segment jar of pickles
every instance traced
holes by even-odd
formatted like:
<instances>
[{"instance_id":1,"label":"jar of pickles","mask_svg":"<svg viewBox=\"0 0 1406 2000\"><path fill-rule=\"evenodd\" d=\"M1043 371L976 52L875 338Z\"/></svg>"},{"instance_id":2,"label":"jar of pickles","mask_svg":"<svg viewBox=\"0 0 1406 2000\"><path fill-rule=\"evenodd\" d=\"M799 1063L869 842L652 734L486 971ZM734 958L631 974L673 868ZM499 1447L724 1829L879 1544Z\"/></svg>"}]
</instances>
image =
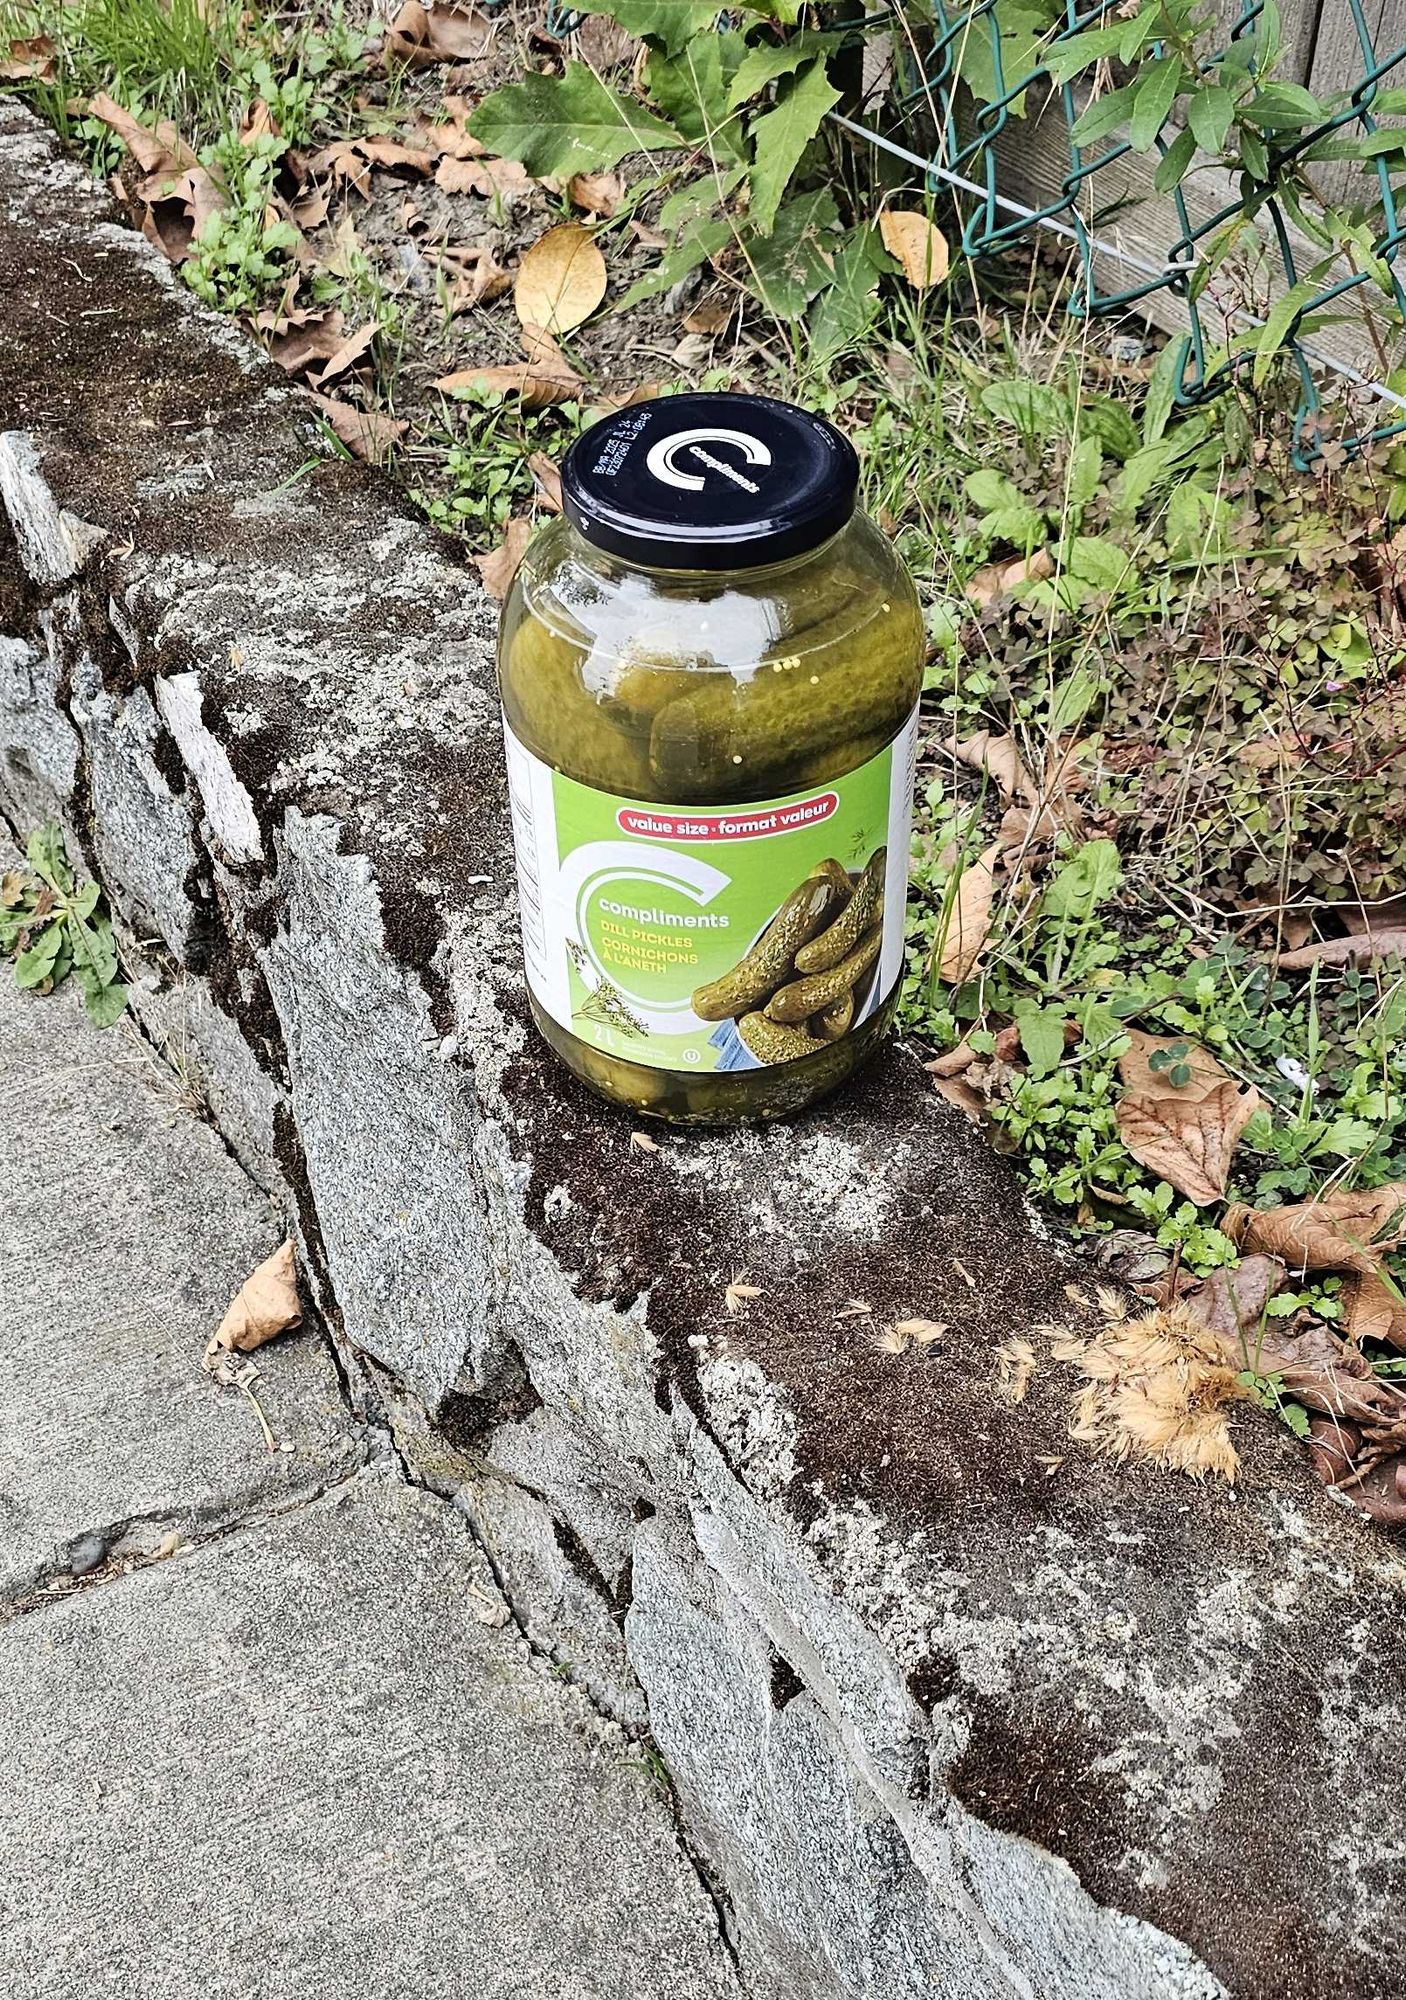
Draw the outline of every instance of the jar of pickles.
<instances>
[{"instance_id":1,"label":"jar of pickles","mask_svg":"<svg viewBox=\"0 0 1406 2000\"><path fill-rule=\"evenodd\" d=\"M888 542L855 506L859 464L849 443L823 419L770 398L691 393L627 408L594 425L570 450L562 470L563 513L531 542L503 612L499 661L527 980L534 1019L557 1055L588 1085L637 1115L726 1124L792 1113L841 1082L870 1054L890 1023L901 970L916 721L924 646L916 591Z\"/></svg>"}]
</instances>

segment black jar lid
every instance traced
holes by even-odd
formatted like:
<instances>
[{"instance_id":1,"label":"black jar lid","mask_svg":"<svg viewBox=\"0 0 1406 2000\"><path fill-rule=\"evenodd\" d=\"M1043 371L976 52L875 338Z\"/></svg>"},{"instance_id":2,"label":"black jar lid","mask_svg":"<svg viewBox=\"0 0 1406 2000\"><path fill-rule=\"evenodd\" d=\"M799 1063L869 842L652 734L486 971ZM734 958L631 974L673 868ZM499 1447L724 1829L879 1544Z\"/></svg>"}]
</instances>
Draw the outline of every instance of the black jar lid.
<instances>
[{"instance_id":1,"label":"black jar lid","mask_svg":"<svg viewBox=\"0 0 1406 2000\"><path fill-rule=\"evenodd\" d=\"M773 398L730 393L689 393L645 402L613 413L588 429L569 450L562 469L562 509L578 531L594 546L652 568L715 571L757 567L813 549L845 525L854 510L859 468L853 446L825 419Z\"/></svg>"}]
</instances>

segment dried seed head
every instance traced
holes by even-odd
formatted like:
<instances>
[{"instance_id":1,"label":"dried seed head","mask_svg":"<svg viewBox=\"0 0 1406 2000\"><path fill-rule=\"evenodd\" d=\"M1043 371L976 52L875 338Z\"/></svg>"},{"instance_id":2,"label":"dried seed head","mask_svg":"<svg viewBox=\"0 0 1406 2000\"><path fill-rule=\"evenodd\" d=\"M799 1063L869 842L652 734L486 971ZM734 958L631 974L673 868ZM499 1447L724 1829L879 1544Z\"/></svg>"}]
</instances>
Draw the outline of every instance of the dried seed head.
<instances>
[{"instance_id":1,"label":"dried seed head","mask_svg":"<svg viewBox=\"0 0 1406 2000\"><path fill-rule=\"evenodd\" d=\"M1017 1336L1006 1341L996 1351L996 1375L995 1392L999 1400L1010 1406L1016 1406L1024 1399L1036 1367L1036 1355L1033 1346L1025 1338Z\"/></svg>"},{"instance_id":2,"label":"dried seed head","mask_svg":"<svg viewBox=\"0 0 1406 2000\"><path fill-rule=\"evenodd\" d=\"M872 1345L879 1352L892 1356L901 1355L907 1351L909 1344L908 1336L893 1326L883 1326L874 1329L869 1337Z\"/></svg>"},{"instance_id":3,"label":"dried seed head","mask_svg":"<svg viewBox=\"0 0 1406 2000\"><path fill-rule=\"evenodd\" d=\"M896 1322L893 1331L910 1339L920 1349L939 1342L948 1331L948 1325L925 1318L912 1318Z\"/></svg>"}]
</instances>

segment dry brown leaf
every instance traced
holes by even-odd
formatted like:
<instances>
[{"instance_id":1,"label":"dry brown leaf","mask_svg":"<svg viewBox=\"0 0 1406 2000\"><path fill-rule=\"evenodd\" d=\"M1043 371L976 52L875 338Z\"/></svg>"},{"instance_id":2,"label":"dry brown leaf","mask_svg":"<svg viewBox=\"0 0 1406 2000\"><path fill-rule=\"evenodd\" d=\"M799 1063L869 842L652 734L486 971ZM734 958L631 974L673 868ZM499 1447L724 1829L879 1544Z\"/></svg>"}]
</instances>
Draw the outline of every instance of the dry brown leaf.
<instances>
[{"instance_id":1,"label":"dry brown leaf","mask_svg":"<svg viewBox=\"0 0 1406 2000\"><path fill-rule=\"evenodd\" d=\"M990 929L994 891L994 867L1000 852L999 843L994 843L964 869L948 911L937 964L938 977L946 984L959 984L971 976L978 962Z\"/></svg>"},{"instance_id":2,"label":"dry brown leaf","mask_svg":"<svg viewBox=\"0 0 1406 2000\"><path fill-rule=\"evenodd\" d=\"M628 391L607 393L600 396L595 404L592 417L597 413L609 413L657 398L661 393L663 385L660 381L652 380L637 385Z\"/></svg>"},{"instance_id":3,"label":"dry brown leaf","mask_svg":"<svg viewBox=\"0 0 1406 2000\"><path fill-rule=\"evenodd\" d=\"M991 563L978 570L968 581L965 591L968 599L982 609L987 608L998 596L1008 592L1021 582L1048 578L1054 574L1054 559L1049 549L1045 547L1020 560Z\"/></svg>"},{"instance_id":4,"label":"dry brown leaf","mask_svg":"<svg viewBox=\"0 0 1406 2000\"><path fill-rule=\"evenodd\" d=\"M499 264L490 246L447 247L438 252L440 269L453 274L453 285L446 302L448 312L453 315L494 299L510 288L512 280L507 270Z\"/></svg>"},{"instance_id":5,"label":"dry brown leaf","mask_svg":"<svg viewBox=\"0 0 1406 2000\"><path fill-rule=\"evenodd\" d=\"M1349 1338L1359 1346L1364 1339L1374 1339L1406 1352L1406 1306L1378 1272L1351 1274L1344 1289L1346 1301L1345 1330Z\"/></svg>"},{"instance_id":6,"label":"dry brown leaf","mask_svg":"<svg viewBox=\"0 0 1406 2000\"><path fill-rule=\"evenodd\" d=\"M1009 735L996 735L984 730L967 739L949 738L943 746L960 761L974 769L988 773L1004 796L1017 799L1027 805L1039 804L1039 790L1024 762L1014 738Z\"/></svg>"},{"instance_id":7,"label":"dry brown leaf","mask_svg":"<svg viewBox=\"0 0 1406 2000\"><path fill-rule=\"evenodd\" d=\"M209 220L227 206L224 191L203 167L196 166L176 174L162 173L146 176L136 189L133 200L143 235L173 263L182 263L192 253L196 240Z\"/></svg>"},{"instance_id":8,"label":"dry brown leaf","mask_svg":"<svg viewBox=\"0 0 1406 2000\"><path fill-rule=\"evenodd\" d=\"M967 1040L963 1039L950 1050L922 1066L935 1077L946 1078L958 1075L977 1060L977 1052L972 1048Z\"/></svg>"},{"instance_id":9,"label":"dry brown leaf","mask_svg":"<svg viewBox=\"0 0 1406 2000\"><path fill-rule=\"evenodd\" d=\"M957 1108L975 1125L983 1124L988 1106L985 1098L961 1076L947 1077L934 1077L934 1089Z\"/></svg>"},{"instance_id":10,"label":"dry brown leaf","mask_svg":"<svg viewBox=\"0 0 1406 2000\"><path fill-rule=\"evenodd\" d=\"M320 309L300 308L287 312L265 309L256 316L255 327L264 337L268 352L277 365L289 373L300 373L316 362L325 361L335 354L346 338L343 317L338 307Z\"/></svg>"},{"instance_id":11,"label":"dry brown leaf","mask_svg":"<svg viewBox=\"0 0 1406 2000\"><path fill-rule=\"evenodd\" d=\"M485 199L524 192L536 184L519 162L487 156L475 155L466 157L446 156L441 160L435 174L435 185L448 194L475 194Z\"/></svg>"},{"instance_id":12,"label":"dry brown leaf","mask_svg":"<svg viewBox=\"0 0 1406 2000\"><path fill-rule=\"evenodd\" d=\"M256 1269L238 1292L205 1349L204 1366L212 1372L226 1356L253 1351L301 1321L301 1307L297 1291L294 1246L290 1238Z\"/></svg>"},{"instance_id":13,"label":"dry brown leaf","mask_svg":"<svg viewBox=\"0 0 1406 2000\"><path fill-rule=\"evenodd\" d=\"M149 176L160 173L177 175L199 165L196 155L184 142L171 124L163 123L152 130L140 124L132 115L105 93L99 92L88 101L87 112L110 129L120 139L144 174Z\"/></svg>"},{"instance_id":14,"label":"dry brown leaf","mask_svg":"<svg viewBox=\"0 0 1406 2000\"><path fill-rule=\"evenodd\" d=\"M518 395L527 408L547 407L569 400L580 391L581 380L573 373L562 375L535 368L529 363L495 367L462 369L437 379L432 386L446 394L469 391Z\"/></svg>"},{"instance_id":15,"label":"dry brown leaf","mask_svg":"<svg viewBox=\"0 0 1406 2000\"><path fill-rule=\"evenodd\" d=\"M0 61L0 79L51 82L57 75L56 52L54 43L47 35L41 34L33 37L11 39L8 45L8 58Z\"/></svg>"},{"instance_id":16,"label":"dry brown leaf","mask_svg":"<svg viewBox=\"0 0 1406 2000\"><path fill-rule=\"evenodd\" d=\"M509 521L503 543L490 554L473 556L473 561L489 594L500 601L506 598L532 534L532 524L527 518L515 518Z\"/></svg>"},{"instance_id":17,"label":"dry brown leaf","mask_svg":"<svg viewBox=\"0 0 1406 2000\"><path fill-rule=\"evenodd\" d=\"M1406 927L1399 925L1366 930L1343 937L1323 940L1281 953L1277 963L1280 970L1301 970L1320 964L1335 966L1362 963L1374 958L1395 955L1406 959Z\"/></svg>"},{"instance_id":18,"label":"dry brown leaf","mask_svg":"<svg viewBox=\"0 0 1406 2000\"><path fill-rule=\"evenodd\" d=\"M1119 1135L1133 1157L1199 1206L1206 1206L1224 1197L1235 1145L1260 1103L1258 1092L1228 1079L1193 1099L1168 1091L1131 1093L1120 1099L1115 1112Z\"/></svg>"},{"instance_id":19,"label":"dry brown leaf","mask_svg":"<svg viewBox=\"0 0 1406 2000\"><path fill-rule=\"evenodd\" d=\"M701 296L683 316L680 323L681 329L685 334L712 337L725 330L731 321L738 303L737 295L733 292L716 290Z\"/></svg>"},{"instance_id":20,"label":"dry brown leaf","mask_svg":"<svg viewBox=\"0 0 1406 2000\"><path fill-rule=\"evenodd\" d=\"M559 468L544 452L530 454L527 463L532 476L538 499L546 510L552 513L562 512L561 481Z\"/></svg>"},{"instance_id":21,"label":"dry brown leaf","mask_svg":"<svg viewBox=\"0 0 1406 2000\"><path fill-rule=\"evenodd\" d=\"M1063 831L1078 832L1084 825L1084 815L1077 801L1064 799L1040 807L1014 804L1007 809L1000 820L998 839L1003 851L1011 855L1029 847L1049 845Z\"/></svg>"},{"instance_id":22,"label":"dry brown leaf","mask_svg":"<svg viewBox=\"0 0 1406 2000\"><path fill-rule=\"evenodd\" d=\"M394 418L384 412L363 410L333 398L310 392L311 397L327 419L337 437L356 458L373 463L382 462L408 427L406 420Z\"/></svg>"},{"instance_id":23,"label":"dry brown leaf","mask_svg":"<svg viewBox=\"0 0 1406 2000\"><path fill-rule=\"evenodd\" d=\"M413 0L406 0L387 29L385 52L394 61L423 66L446 60L461 60L483 56L493 40L493 21L472 7L458 7L445 0L428 8Z\"/></svg>"},{"instance_id":24,"label":"dry brown leaf","mask_svg":"<svg viewBox=\"0 0 1406 2000\"><path fill-rule=\"evenodd\" d=\"M625 192L624 182L618 173L611 171L575 174L567 182L567 196L573 206L607 220L614 215Z\"/></svg>"},{"instance_id":25,"label":"dry brown leaf","mask_svg":"<svg viewBox=\"0 0 1406 2000\"><path fill-rule=\"evenodd\" d=\"M879 216L880 231L885 250L899 262L908 281L915 289L924 289L946 278L949 267L949 253L946 238L925 216L915 211L885 209Z\"/></svg>"},{"instance_id":26,"label":"dry brown leaf","mask_svg":"<svg viewBox=\"0 0 1406 2000\"><path fill-rule=\"evenodd\" d=\"M322 387L345 374L368 356L378 336L379 329L374 320L353 331L336 348L316 378L318 386Z\"/></svg>"},{"instance_id":27,"label":"dry brown leaf","mask_svg":"<svg viewBox=\"0 0 1406 2000\"><path fill-rule=\"evenodd\" d=\"M514 290L514 307L522 327L558 335L579 326L598 307L604 297L608 281L605 260L590 233L580 225L569 223L550 228L523 254Z\"/></svg>"},{"instance_id":28,"label":"dry brown leaf","mask_svg":"<svg viewBox=\"0 0 1406 2000\"><path fill-rule=\"evenodd\" d=\"M1295 1275L1314 1270L1354 1272L1373 1275L1378 1272L1383 1254L1406 1241L1406 1183L1397 1182L1370 1190L1328 1193L1309 1203L1258 1211L1237 1204L1228 1209L1219 1227L1242 1249L1280 1257Z\"/></svg>"}]
</instances>

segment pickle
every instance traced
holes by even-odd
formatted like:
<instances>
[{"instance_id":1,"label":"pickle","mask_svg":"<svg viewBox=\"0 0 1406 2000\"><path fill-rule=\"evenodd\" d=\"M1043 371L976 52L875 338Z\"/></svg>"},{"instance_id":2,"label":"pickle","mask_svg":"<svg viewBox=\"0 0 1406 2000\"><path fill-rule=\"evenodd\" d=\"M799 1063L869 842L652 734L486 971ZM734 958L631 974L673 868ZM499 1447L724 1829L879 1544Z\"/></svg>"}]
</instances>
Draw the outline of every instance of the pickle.
<instances>
[{"instance_id":1,"label":"pickle","mask_svg":"<svg viewBox=\"0 0 1406 2000\"><path fill-rule=\"evenodd\" d=\"M812 1031L827 1043L839 1040L849 1029L853 1021L855 1010L854 994L852 989L826 1009L814 1017L811 1025Z\"/></svg>"},{"instance_id":2,"label":"pickle","mask_svg":"<svg viewBox=\"0 0 1406 2000\"><path fill-rule=\"evenodd\" d=\"M643 744L613 727L597 699L583 688L580 678L581 650L528 616L514 633L502 674L504 705L515 732L539 755L549 755L559 768L579 782L635 797L648 796L652 788Z\"/></svg>"},{"instance_id":3,"label":"pickle","mask_svg":"<svg viewBox=\"0 0 1406 2000\"><path fill-rule=\"evenodd\" d=\"M762 660L748 681L726 673L699 676L700 685L665 705L656 715L650 735L650 764L655 781L682 799L717 797L745 785L752 787L860 737L890 739L905 721L915 699L913 660L922 640L915 606L902 601L856 634L838 625L826 642L813 649Z\"/></svg>"},{"instance_id":4,"label":"pickle","mask_svg":"<svg viewBox=\"0 0 1406 2000\"><path fill-rule=\"evenodd\" d=\"M794 1025L828 1008L853 988L876 962L882 941L882 926L877 926L865 933L856 949L831 969L810 975L780 987L768 1001L766 1011L773 1021Z\"/></svg>"},{"instance_id":5,"label":"pickle","mask_svg":"<svg viewBox=\"0 0 1406 2000\"><path fill-rule=\"evenodd\" d=\"M881 730L833 744L796 764L789 775L788 788L798 790L830 783L876 757L893 739L893 730Z\"/></svg>"},{"instance_id":6,"label":"pickle","mask_svg":"<svg viewBox=\"0 0 1406 2000\"><path fill-rule=\"evenodd\" d=\"M743 1016L738 1025L738 1032L745 1046L764 1063L771 1064L788 1061L826 1049L828 1042L811 1034L803 1027L782 1025L761 1012L752 1012Z\"/></svg>"},{"instance_id":7,"label":"pickle","mask_svg":"<svg viewBox=\"0 0 1406 2000\"><path fill-rule=\"evenodd\" d=\"M838 890L832 876L817 872L806 877L788 896L762 934L738 963L721 977L697 989L690 998L693 1010L702 1020L715 1021L744 1015L766 1000L791 971L795 952L823 923L836 906Z\"/></svg>"},{"instance_id":8,"label":"pickle","mask_svg":"<svg viewBox=\"0 0 1406 2000\"><path fill-rule=\"evenodd\" d=\"M849 901L832 924L816 935L795 953L795 969L803 975L829 970L852 951L864 932L882 919L884 886L887 863L887 848L880 847L871 855Z\"/></svg>"}]
</instances>

